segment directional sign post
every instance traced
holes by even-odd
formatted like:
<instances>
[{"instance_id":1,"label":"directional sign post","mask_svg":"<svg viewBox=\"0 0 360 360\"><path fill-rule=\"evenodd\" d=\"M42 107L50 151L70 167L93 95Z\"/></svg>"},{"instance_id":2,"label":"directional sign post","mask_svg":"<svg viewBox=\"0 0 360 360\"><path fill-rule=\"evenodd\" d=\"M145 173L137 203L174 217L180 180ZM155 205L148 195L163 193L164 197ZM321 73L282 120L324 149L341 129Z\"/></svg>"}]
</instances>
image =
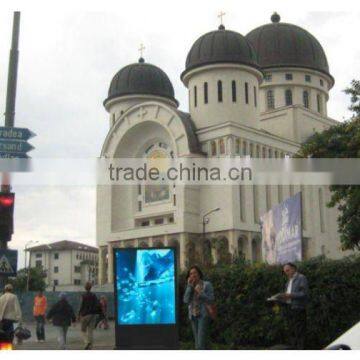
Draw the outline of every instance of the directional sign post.
<instances>
[{"instance_id":1,"label":"directional sign post","mask_svg":"<svg viewBox=\"0 0 360 360\"><path fill-rule=\"evenodd\" d=\"M4 127L0 127L0 158L28 158L27 153L35 148L26 141L35 136L35 133L26 128Z\"/></svg>"},{"instance_id":2,"label":"directional sign post","mask_svg":"<svg viewBox=\"0 0 360 360\"><path fill-rule=\"evenodd\" d=\"M16 276L17 272L17 265L18 251L16 250L0 250L0 276Z\"/></svg>"}]
</instances>

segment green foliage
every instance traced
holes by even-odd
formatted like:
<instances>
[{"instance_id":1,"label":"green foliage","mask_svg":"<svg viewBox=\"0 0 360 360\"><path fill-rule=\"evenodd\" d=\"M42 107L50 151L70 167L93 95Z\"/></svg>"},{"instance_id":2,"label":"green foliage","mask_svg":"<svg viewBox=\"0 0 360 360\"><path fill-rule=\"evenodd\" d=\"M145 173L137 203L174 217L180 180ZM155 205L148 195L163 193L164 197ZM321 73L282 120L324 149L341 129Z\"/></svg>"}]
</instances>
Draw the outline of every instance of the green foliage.
<instances>
[{"instance_id":1,"label":"green foliage","mask_svg":"<svg viewBox=\"0 0 360 360\"><path fill-rule=\"evenodd\" d=\"M211 342L215 348L237 349L252 348L260 349L286 343L286 327L281 310L272 307L265 301L268 297L284 290L286 280L282 274L282 267L263 264L252 264L239 260L236 264L209 269L206 277L213 283L219 317L211 326ZM340 260L330 260L320 257L299 264L299 271L308 277L310 289L310 299L308 307L308 347L312 349L319 349L324 347L353 325L360 320L360 314L358 310L360 306L360 257L351 257ZM186 305L181 305L181 325L180 334L181 340L184 345L192 341L192 335L187 313ZM185 273L181 277L181 286L186 285ZM180 293L183 294L183 286Z\"/></svg>"},{"instance_id":2,"label":"green foliage","mask_svg":"<svg viewBox=\"0 0 360 360\"><path fill-rule=\"evenodd\" d=\"M360 158L360 82L353 80L351 87L344 91L351 96L351 103L350 110L355 111L352 119L332 127L320 133L316 133L303 143L296 157L329 158ZM338 218L338 222L341 242L343 250L352 250L356 249L360 250L360 186L356 185L338 185L329 187L332 195L327 207L333 207L337 206L340 214Z\"/></svg>"},{"instance_id":3,"label":"green foliage","mask_svg":"<svg viewBox=\"0 0 360 360\"><path fill-rule=\"evenodd\" d=\"M29 269L29 291L36 291L45 290L46 285L45 282L46 274L42 267L35 267ZM16 292L25 292L27 289L28 273L28 269L22 269L18 271L18 272L16 277L9 280L12 284Z\"/></svg>"}]
</instances>

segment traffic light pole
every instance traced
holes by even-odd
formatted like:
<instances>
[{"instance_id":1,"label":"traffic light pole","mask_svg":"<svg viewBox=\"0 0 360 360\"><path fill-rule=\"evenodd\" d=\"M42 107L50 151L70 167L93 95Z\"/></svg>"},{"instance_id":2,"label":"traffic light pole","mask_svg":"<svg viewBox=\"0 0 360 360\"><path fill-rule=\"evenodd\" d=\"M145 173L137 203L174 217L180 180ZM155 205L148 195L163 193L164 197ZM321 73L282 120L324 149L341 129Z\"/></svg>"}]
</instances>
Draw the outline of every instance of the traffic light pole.
<instances>
[{"instance_id":1,"label":"traffic light pole","mask_svg":"<svg viewBox=\"0 0 360 360\"><path fill-rule=\"evenodd\" d=\"M13 17L12 40L9 61L8 75L7 90L6 100L5 121L5 127L14 127L15 121L15 114L16 94L17 84L18 62L19 53L18 48L20 25L20 11L15 11ZM9 173L2 173L1 192L6 193L11 193L10 177ZM8 235L0 235L0 249L7 249L7 244L11 239L11 233ZM0 289L2 289L4 284L7 280L7 278L0 275Z\"/></svg>"}]
</instances>

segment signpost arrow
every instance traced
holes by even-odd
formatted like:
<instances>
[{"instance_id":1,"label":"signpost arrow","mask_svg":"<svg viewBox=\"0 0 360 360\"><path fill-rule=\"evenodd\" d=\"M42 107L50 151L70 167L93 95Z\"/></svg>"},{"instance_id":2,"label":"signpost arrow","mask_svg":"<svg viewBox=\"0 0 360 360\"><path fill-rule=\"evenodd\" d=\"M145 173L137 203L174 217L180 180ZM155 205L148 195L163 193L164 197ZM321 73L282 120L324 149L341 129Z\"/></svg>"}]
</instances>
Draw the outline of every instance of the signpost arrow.
<instances>
[{"instance_id":1,"label":"signpost arrow","mask_svg":"<svg viewBox=\"0 0 360 360\"><path fill-rule=\"evenodd\" d=\"M26 153L34 149L32 145L25 141L17 140L8 140L0 139L0 152L22 153Z\"/></svg>"},{"instance_id":2,"label":"signpost arrow","mask_svg":"<svg viewBox=\"0 0 360 360\"><path fill-rule=\"evenodd\" d=\"M0 159L8 159L17 158L24 159L28 159L29 157L28 155L24 153L20 153L4 152L0 152Z\"/></svg>"},{"instance_id":3,"label":"signpost arrow","mask_svg":"<svg viewBox=\"0 0 360 360\"><path fill-rule=\"evenodd\" d=\"M35 136L37 135L27 128L7 127L0 127L0 140L21 140L25 141L30 139Z\"/></svg>"}]
</instances>

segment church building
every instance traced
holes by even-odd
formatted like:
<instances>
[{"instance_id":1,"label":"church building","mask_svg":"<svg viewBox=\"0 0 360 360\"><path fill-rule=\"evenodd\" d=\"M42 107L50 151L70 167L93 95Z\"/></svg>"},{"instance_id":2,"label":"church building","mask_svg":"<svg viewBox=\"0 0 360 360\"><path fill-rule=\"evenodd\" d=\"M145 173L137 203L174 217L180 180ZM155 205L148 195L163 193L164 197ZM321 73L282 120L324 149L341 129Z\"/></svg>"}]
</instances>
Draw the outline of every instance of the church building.
<instances>
[{"instance_id":1,"label":"church building","mask_svg":"<svg viewBox=\"0 0 360 360\"><path fill-rule=\"evenodd\" d=\"M298 151L302 142L315 132L320 132L338 123L327 116L327 104L334 79L330 72L325 52L318 40L306 30L298 26L283 22L275 12L270 22L251 31L245 36L235 31L226 29L224 25L199 37L189 50L181 79L188 92L188 112L179 111L171 80L160 67L146 62L142 56L138 62L122 67L112 79L104 106L109 115L109 130L101 151L101 158L214 157L248 156L252 158L289 158ZM179 267L184 270L189 265L227 262L239 256L254 261L262 261L260 217L278 203L301 191L302 200L303 259L321 255L336 258L342 256L337 228L337 210L325 207L331 193L326 186L259 185L219 186L215 185L173 186L99 185L97 189L97 244L99 248L99 284L113 284L113 247L151 247L176 246L179 253Z\"/></svg>"}]
</instances>

